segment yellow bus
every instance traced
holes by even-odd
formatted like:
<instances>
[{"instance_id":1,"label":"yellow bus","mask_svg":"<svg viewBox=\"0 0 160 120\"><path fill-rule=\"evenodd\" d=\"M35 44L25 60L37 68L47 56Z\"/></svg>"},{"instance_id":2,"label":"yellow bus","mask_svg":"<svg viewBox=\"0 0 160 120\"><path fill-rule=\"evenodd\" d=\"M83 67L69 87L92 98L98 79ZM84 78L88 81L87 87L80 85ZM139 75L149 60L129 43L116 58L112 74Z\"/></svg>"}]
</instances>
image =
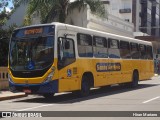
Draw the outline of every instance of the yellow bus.
<instances>
[{"instance_id":1,"label":"yellow bus","mask_svg":"<svg viewBox=\"0 0 160 120\"><path fill-rule=\"evenodd\" d=\"M38 94L42 95L46 98L53 97L54 93L64 92L69 91L79 91L80 96L88 96L91 87L98 87L116 84L126 83L135 88L138 84L138 81L143 80L148 80L153 76L154 72L152 46L151 42L144 41L122 36L112 34L89 29L60 23L51 23L49 24L42 24L25 27L18 29L14 31L10 41L9 60L9 64L8 68L9 72L9 82L10 90L14 92L22 91L29 94Z\"/></svg>"}]
</instances>

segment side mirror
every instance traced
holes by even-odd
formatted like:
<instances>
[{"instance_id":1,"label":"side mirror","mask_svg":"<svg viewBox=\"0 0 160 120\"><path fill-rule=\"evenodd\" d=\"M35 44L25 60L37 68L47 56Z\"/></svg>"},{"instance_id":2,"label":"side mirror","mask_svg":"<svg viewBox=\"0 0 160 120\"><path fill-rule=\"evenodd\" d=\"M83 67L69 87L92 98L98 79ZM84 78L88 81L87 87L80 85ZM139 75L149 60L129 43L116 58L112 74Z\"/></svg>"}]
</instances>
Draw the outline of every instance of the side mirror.
<instances>
[{"instance_id":1,"label":"side mirror","mask_svg":"<svg viewBox=\"0 0 160 120\"><path fill-rule=\"evenodd\" d=\"M69 41L66 40L65 43L65 49L70 49L70 45Z\"/></svg>"}]
</instances>

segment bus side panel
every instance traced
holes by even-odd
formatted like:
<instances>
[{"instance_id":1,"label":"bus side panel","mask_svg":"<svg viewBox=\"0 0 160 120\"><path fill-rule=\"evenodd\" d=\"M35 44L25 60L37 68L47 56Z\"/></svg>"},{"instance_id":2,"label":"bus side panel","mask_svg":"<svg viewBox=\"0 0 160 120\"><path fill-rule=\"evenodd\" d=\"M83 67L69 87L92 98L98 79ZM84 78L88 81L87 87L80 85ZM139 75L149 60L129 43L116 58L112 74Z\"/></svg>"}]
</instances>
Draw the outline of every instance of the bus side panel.
<instances>
[{"instance_id":1,"label":"bus side panel","mask_svg":"<svg viewBox=\"0 0 160 120\"><path fill-rule=\"evenodd\" d=\"M153 62L152 60L141 60L140 67L139 80L147 80L151 78L154 74L152 73L154 73L154 69Z\"/></svg>"},{"instance_id":2,"label":"bus side panel","mask_svg":"<svg viewBox=\"0 0 160 120\"><path fill-rule=\"evenodd\" d=\"M132 75L133 71L132 66L134 63L132 63L132 60L127 60L123 59L121 63L121 80L117 81L120 83L130 82L132 79Z\"/></svg>"},{"instance_id":3,"label":"bus side panel","mask_svg":"<svg viewBox=\"0 0 160 120\"><path fill-rule=\"evenodd\" d=\"M111 59L110 57L109 63L114 64L118 64L116 63L120 64L120 70L115 71L117 70L112 70L108 73L110 73L109 78L110 84L116 84L121 82L122 80L122 72L123 64L123 60L119 59ZM113 66L112 66L113 68L115 67Z\"/></svg>"},{"instance_id":4,"label":"bus side panel","mask_svg":"<svg viewBox=\"0 0 160 120\"><path fill-rule=\"evenodd\" d=\"M109 59L105 58L107 59L101 59L97 58L99 59L94 59L93 64L91 64L93 71L93 75L95 76L94 79L95 77L94 82L95 87L107 85L112 83L111 82L109 79L110 73L106 68L107 66L107 63L109 63Z\"/></svg>"},{"instance_id":5,"label":"bus side panel","mask_svg":"<svg viewBox=\"0 0 160 120\"><path fill-rule=\"evenodd\" d=\"M71 64L64 68L60 70L59 71L59 92L69 91L76 90L80 89L79 80L79 75L76 73L80 72L77 70L79 70L77 66L78 66L77 62L76 62L72 64Z\"/></svg>"}]
</instances>

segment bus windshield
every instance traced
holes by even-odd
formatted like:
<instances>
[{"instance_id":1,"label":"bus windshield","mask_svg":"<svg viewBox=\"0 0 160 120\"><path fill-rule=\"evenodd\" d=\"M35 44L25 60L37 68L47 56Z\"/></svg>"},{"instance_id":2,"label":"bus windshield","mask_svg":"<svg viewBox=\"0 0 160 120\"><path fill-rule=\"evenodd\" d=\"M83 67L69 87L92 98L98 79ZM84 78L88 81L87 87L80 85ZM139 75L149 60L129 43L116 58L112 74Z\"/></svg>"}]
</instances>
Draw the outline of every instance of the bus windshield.
<instances>
[{"instance_id":1,"label":"bus windshield","mask_svg":"<svg viewBox=\"0 0 160 120\"><path fill-rule=\"evenodd\" d=\"M36 70L40 70L45 68L49 66L53 63L54 51L54 35L49 35L51 36L40 36L16 38L16 37L11 39L10 48L10 55L9 59L10 63L10 68L15 71L19 71Z\"/></svg>"}]
</instances>

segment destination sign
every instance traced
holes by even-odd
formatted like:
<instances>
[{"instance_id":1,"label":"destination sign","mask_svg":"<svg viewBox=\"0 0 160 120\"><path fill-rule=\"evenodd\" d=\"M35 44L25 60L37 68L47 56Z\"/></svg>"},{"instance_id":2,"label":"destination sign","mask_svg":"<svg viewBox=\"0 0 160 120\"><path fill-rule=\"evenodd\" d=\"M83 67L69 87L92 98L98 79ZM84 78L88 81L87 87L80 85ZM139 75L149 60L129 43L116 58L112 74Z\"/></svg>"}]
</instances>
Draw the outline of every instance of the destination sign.
<instances>
[{"instance_id":1,"label":"destination sign","mask_svg":"<svg viewBox=\"0 0 160 120\"><path fill-rule=\"evenodd\" d=\"M97 62L96 67L97 72L103 72L116 71L120 71L121 69L121 64L119 63L98 63Z\"/></svg>"},{"instance_id":2,"label":"destination sign","mask_svg":"<svg viewBox=\"0 0 160 120\"><path fill-rule=\"evenodd\" d=\"M43 33L43 29L41 28L34 28L30 29L26 29L24 32L25 35L30 35Z\"/></svg>"}]
</instances>

